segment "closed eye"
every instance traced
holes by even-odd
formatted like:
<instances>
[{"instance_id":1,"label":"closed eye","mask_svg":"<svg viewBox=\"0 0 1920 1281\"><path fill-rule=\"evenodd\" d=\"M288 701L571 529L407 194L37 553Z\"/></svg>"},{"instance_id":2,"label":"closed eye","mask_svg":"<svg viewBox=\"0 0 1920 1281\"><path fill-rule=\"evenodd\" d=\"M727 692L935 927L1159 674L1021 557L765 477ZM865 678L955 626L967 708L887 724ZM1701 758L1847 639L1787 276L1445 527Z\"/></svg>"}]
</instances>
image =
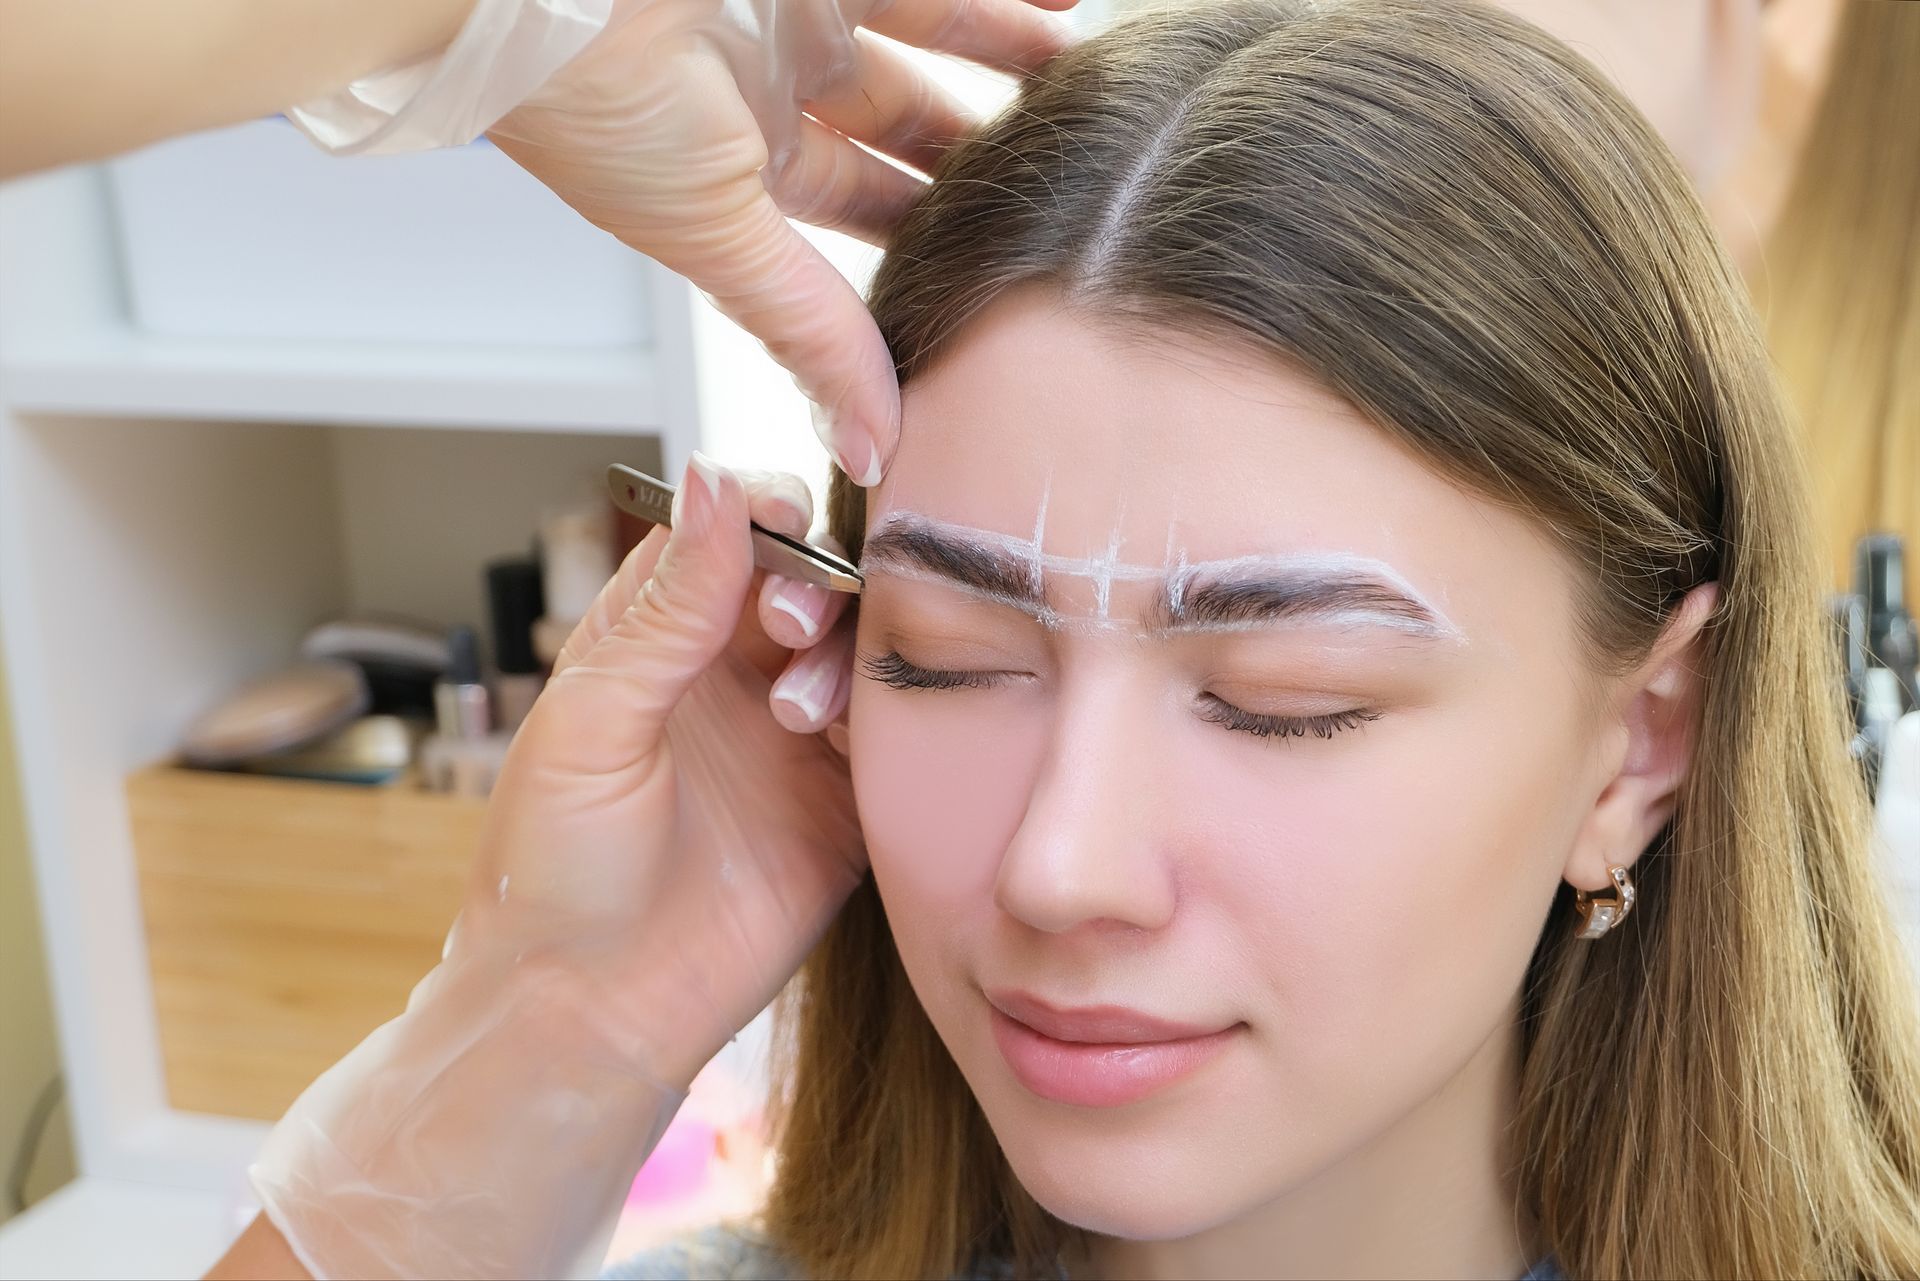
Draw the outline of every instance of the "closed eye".
<instances>
[{"instance_id":1,"label":"closed eye","mask_svg":"<svg viewBox=\"0 0 1920 1281\"><path fill-rule=\"evenodd\" d=\"M1315 738L1326 740L1339 733L1380 719L1380 714L1363 708L1308 716L1287 716L1249 712L1212 694L1202 694L1196 704L1200 718L1229 730L1264 738ZM999 670L950 670L923 667L904 658L896 651L865 655L859 663L865 676L895 689L947 690L995 688L1025 674Z\"/></svg>"},{"instance_id":2,"label":"closed eye","mask_svg":"<svg viewBox=\"0 0 1920 1281\"><path fill-rule=\"evenodd\" d=\"M991 688L1018 674L1004 671L950 670L925 668L908 661L895 650L880 654L870 654L861 659L861 668L868 677L895 689L916 689L945 690L961 688Z\"/></svg>"},{"instance_id":3,"label":"closed eye","mask_svg":"<svg viewBox=\"0 0 1920 1281\"><path fill-rule=\"evenodd\" d=\"M1212 694L1203 694L1198 701L1201 718L1229 729L1263 738L1304 738L1310 735L1323 740L1330 739L1337 733L1379 720L1380 714L1363 708L1306 716L1287 716L1249 712Z\"/></svg>"}]
</instances>

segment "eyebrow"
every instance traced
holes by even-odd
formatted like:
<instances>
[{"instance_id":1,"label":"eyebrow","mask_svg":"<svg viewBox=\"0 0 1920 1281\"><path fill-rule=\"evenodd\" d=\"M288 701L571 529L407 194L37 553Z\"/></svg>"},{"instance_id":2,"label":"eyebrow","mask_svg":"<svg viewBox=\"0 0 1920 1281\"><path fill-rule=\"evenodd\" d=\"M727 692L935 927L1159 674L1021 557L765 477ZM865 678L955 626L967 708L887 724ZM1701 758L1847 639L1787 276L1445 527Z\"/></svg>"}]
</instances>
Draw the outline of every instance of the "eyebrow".
<instances>
[{"instance_id":1,"label":"eyebrow","mask_svg":"<svg viewBox=\"0 0 1920 1281\"><path fill-rule=\"evenodd\" d=\"M1051 629L1067 623L1046 597L1040 572L1043 567L1070 574L1162 580L1162 586L1143 622L1151 632L1170 633L1249 630L1299 621L1382 627L1421 639L1461 639L1461 633L1390 568L1358 556L1330 553L1242 557L1155 570L1041 555L1032 541L938 522L912 513L895 512L864 542L861 569L939 582L1030 615Z\"/></svg>"},{"instance_id":2,"label":"eyebrow","mask_svg":"<svg viewBox=\"0 0 1920 1281\"><path fill-rule=\"evenodd\" d=\"M1356 558L1338 557L1279 558L1251 557L1221 564L1183 567L1174 573L1149 612L1148 627L1163 631L1209 631L1238 630L1301 621L1383 627L1425 639L1457 639L1460 633L1425 602L1389 577L1361 567Z\"/></svg>"},{"instance_id":3,"label":"eyebrow","mask_svg":"<svg viewBox=\"0 0 1920 1281\"><path fill-rule=\"evenodd\" d=\"M915 515L897 512L863 543L860 565L863 572L891 572L902 577L929 578L962 588L974 595L1025 612L1049 627L1059 625L1059 617L1044 596L1033 555L1021 553L1014 540L975 536Z\"/></svg>"}]
</instances>

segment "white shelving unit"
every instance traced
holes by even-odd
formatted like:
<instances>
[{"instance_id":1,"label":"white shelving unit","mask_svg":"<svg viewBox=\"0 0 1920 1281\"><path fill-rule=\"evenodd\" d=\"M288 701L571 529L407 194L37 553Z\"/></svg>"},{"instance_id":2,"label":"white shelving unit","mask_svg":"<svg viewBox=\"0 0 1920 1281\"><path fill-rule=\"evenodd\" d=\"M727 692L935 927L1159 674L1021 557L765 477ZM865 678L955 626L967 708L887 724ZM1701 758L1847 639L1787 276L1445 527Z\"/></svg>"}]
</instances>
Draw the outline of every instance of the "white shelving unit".
<instances>
[{"instance_id":1,"label":"white shelving unit","mask_svg":"<svg viewBox=\"0 0 1920 1281\"><path fill-rule=\"evenodd\" d=\"M572 431L626 433L659 414L675 378L658 376L659 353L648 350L556 350L421 347L406 350L348 344L230 343L142 336L121 324L8 352L0 364L10 407L16 413L257 421L354 423L546 430L559 423Z\"/></svg>"},{"instance_id":2,"label":"white shelving unit","mask_svg":"<svg viewBox=\"0 0 1920 1281\"><path fill-rule=\"evenodd\" d=\"M648 274L649 344L608 348L485 347L171 338L142 333L123 302L110 191L100 169L84 166L0 187L0 629L83 1189L63 1196L56 1220L78 1252L73 1275L111 1267L73 1224L91 1206L123 1206L140 1187L156 1188L157 1206L194 1206L192 1250L243 1192L243 1171L266 1129L255 1123L178 1112L167 1106L123 787L128 773L168 754L188 719L238 681L286 663L308 626L345 610L398 609L444 623L484 620L479 579L484 560L527 548L540 511L594 483L607 461L639 461L677 477L688 452L705 441L702 380L735 415L746 380L728 375L751 345L728 331L676 276ZM804 406L778 373L755 373L764 394L744 407L758 417L806 422ZM19 1259L28 1239L14 1234L0 1248Z\"/></svg>"}]
</instances>

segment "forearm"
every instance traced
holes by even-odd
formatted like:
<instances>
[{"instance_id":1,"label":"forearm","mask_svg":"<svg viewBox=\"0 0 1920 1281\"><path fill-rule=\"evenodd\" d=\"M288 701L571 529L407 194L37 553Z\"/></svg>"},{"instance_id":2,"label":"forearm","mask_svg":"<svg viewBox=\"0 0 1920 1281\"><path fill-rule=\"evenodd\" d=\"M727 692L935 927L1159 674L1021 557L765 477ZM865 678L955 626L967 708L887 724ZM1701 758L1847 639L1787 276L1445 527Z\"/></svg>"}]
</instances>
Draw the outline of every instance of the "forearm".
<instances>
[{"instance_id":1,"label":"forearm","mask_svg":"<svg viewBox=\"0 0 1920 1281\"><path fill-rule=\"evenodd\" d=\"M635 1174L685 1098L684 1084L662 1084L652 1074L685 1030L655 1031L622 1023L602 982L584 980L570 968L491 949L470 950L456 942L448 958L414 992L403 1015L382 1027L309 1087L269 1136L248 1173L263 1212L210 1276L307 1277L593 1276Z\"/></svg>"},{"instance_id":2,"label":"forearm","mask_svg":"<svg viewBox=\"0 0 1920 1281\"><path fill-rule=\"evenodd\" d=\"M452 41L474 0L53 0L0 0L0 178L64 163L96 159L167 137L262 116L329 92L363 75L433 52Z\"/></svg>"}]
</instances>

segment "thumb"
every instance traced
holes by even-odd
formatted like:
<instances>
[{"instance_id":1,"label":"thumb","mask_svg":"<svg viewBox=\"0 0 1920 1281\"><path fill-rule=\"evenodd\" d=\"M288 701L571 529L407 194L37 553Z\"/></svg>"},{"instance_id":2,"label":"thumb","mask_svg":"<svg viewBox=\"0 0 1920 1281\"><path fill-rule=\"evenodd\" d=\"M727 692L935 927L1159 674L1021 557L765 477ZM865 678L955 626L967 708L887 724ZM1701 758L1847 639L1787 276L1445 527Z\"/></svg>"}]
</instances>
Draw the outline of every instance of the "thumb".
<instances>
[{"instance_id":1,"label":"thumb","mask_svg":"<svg viewBox=\"0 0 1920 1281\"><path fill-rule=\"evenodd\" d=\"M594 710L576 730L587 735L616 734L626 746L646 751L656 742L676 704L728 646L747 600L753 572L746 492L739 478L695 451L674 500L673 525L656 566L625 611L589 650L555 680L596 687L589 697Z\"/></svg>"}]
</instances>

